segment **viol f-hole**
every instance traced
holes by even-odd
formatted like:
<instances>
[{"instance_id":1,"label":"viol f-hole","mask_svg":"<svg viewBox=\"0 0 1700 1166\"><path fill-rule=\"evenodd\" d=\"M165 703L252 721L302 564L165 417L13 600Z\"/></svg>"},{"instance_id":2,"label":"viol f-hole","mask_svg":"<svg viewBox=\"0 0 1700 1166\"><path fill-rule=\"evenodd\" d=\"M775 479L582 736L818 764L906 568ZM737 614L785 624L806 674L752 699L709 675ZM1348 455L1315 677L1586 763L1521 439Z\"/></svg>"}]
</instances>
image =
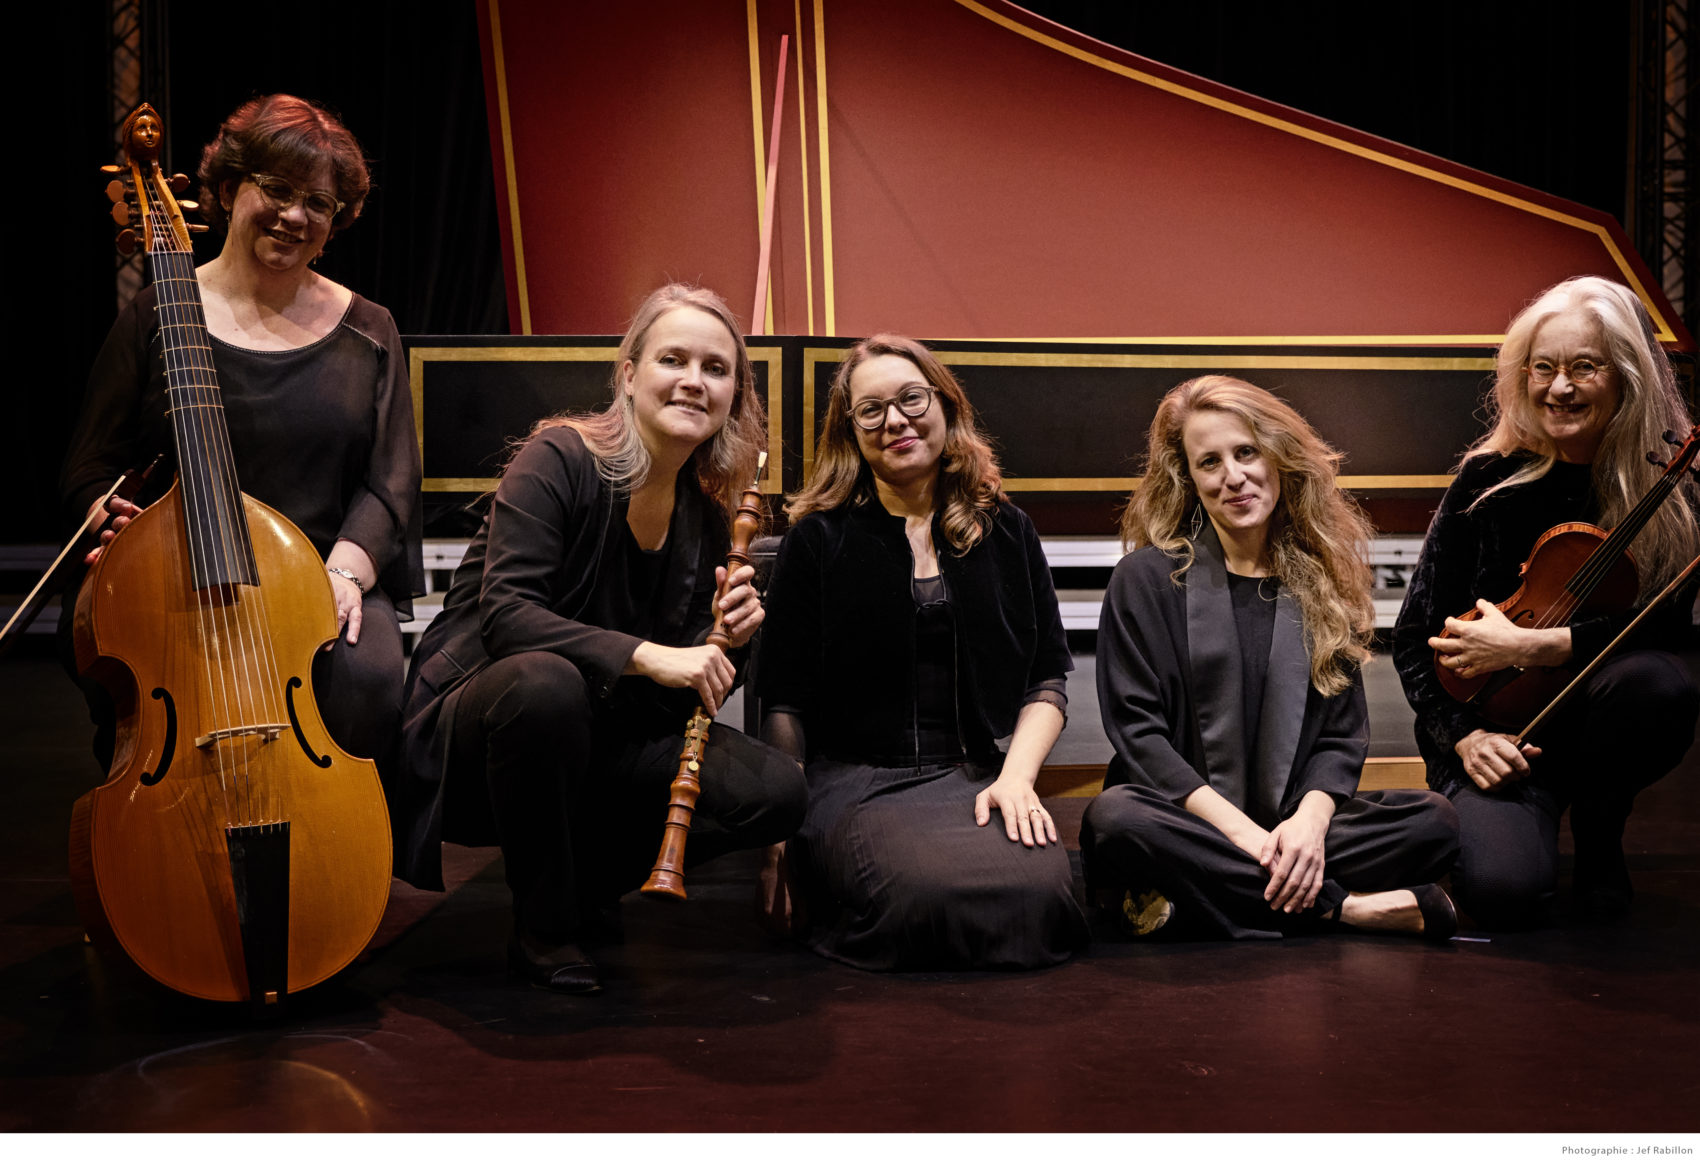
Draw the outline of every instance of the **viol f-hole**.
<instances>
[{"instance_id":1,"label":"viol f-hole","mask_svg":"<svg viewBox=\"0 0 1700 1166\"><path fill-rule=\"evenodd\" d=\"M683 901L687 896L683 879L685 848L700 788L700 772L711 721L704 708L699 704L686 727L679 768L671 784L668 810L659 852L650 876L640 889L644 894ZM763 511L759 484L767 457L763 452L758 461L755 481L743 492L731 530L731 544L727 559L728 578L739 567L750 563L749 547L760 527ZM732 645L724 630L724 613L717 608L707 642L726 650Z\"/></svg>"}]
</instances>

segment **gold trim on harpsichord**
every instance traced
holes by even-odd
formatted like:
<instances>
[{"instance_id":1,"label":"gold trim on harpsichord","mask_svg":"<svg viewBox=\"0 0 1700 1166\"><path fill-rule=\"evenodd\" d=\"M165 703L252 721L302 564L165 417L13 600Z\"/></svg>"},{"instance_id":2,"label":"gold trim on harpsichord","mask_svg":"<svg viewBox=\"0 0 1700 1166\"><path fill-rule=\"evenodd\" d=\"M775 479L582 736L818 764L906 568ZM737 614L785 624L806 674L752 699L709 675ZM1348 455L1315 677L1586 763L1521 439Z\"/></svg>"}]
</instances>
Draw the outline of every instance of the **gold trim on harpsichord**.
<instances>
[{"instance_id":1,"label":"gold trim on harpsichord","mask_svg":"<svg viewBox=\"0 0 1700 1166\"><path fill-rule=\"evenodd\" d=\"M521 334L532 334L516 171L499 11L499 0L489 0L488 5L493 66L495 77L513 248Z\"/></svg>"},{"instance_id":2,"label":"gold trim on harpsichord","mask_svg":"<svg viewBox=\"0 0 1700 1166\"><path fill-rule=\"evenodd\" d=\"M1180 354L946 351L934 348L934 353L943 364L966 366L1152 368L1256 368L1385 371L1493 371L1495 361L1490 357L1266 355L1184 353Z\"/></svg>"},{"instance_id":3,"label":"gold trim on harpsichord","mask_svg":"<svg viewBox=\"0 0 1700 1166\"><path fill-rule=\"evenodd\" d=\"M934 348L934 355L946 366L1061 367L1065 368L1298 369L1385 371L1493 371L1492 357L1425 356L1242 354L1185 354L962 351ZM802 412L803 480L806 484L812 472L818 433L816 422L816 365L840 362L849 350L845 347L806 347L803 352ZM1004 488L1013 493L1060 492L1130 492L1140 484L1139 477L1005 477ZM1360 490L1443 489L1450 485L1453 475L1340 475L1337 480L1342 488Z\"/></svg>"},{"instance_id":4,"label":"gold trim on harpsichord","mask_svg":"<svg viewBox=\"0 0 1700 1166\"><path fill-rule=\"evenodd\" d=\"M806 325L808 334L815 334L811 212L807 130L807 107L802 30L801 0L793 0L793 16L797 39L796 66L798 97L797 125L799 139L803 234L803 250L805 283Z\"/></svg>"},{"instance_id":5,"label":"gold trim on harpsichord","mask_svg":"<svg viewBox=\"0 0 1700 1166\"><path fill-rule=\"evenodd\" d=\"M766 196L766 157L765 128L763 120L760 51L758 32L757 0L746 0L747 28L756 183L756 237L760 239ZM770 334L774 333L773 296L773 281L770 277L766 286L765 319L750 321L750 329Z\"/></svg>"},{"instance_id":6,"label":"gold trim on harpsichord","mask_svg":"<svg viewBox=\"0 0 1700 1166\"><path fill-rule=\"evenodd\" d=\"M818 363L829 362L836 364L843 359L849 348L842 347L824 348L806 347L803 352L802 415L803 472L800 486L808 482L812 474L818 431L816 420L816 389L815 368Z\"/></svg>"},{"instance_id":7,"label":"gold trim on harpsichord","mask_svg":"<svg viewBox=\"0 0 1700 1166\"><path fill-rule=\"evenodd\" d=\"M1050 478L1005 478L1002 483L1006 491L1013 493L1063 492L1075 493L1094 492L1130 493L1142 483L1143 478L1089 477L1054 477ZM1352 490L1418 489L1444 489L1452 483L1452 475L1339 475L1336 483L1342 488Z\"/></svg>"},{"instance_id":8,"label":"gold trim on harpsichord","mask_svg":"<svg viewBox=\"0 0 1700 1166\"><path fill-rule=\"evenodd\" d=\"M619 351L617 344L586 346L507 345L492 346L415 347L409 353L409 375L416 435L422 462L424 457L425 434L423 404L425 367L432 362L592 362L611 365ZM783 494L782 476L780 472L783 443L783 349L772 346L749 346L747 350L752 364L764 364L767 373L768 461L774 468L761 488L764 494ZM427 477L421 481L422 492L482 493L495 490L500 478Z\"/></svg>"},{"instance_id":9,"label":"gold trim on harpsichord","mask_svg":"<svg viewBox=\"0 0 1700 1166\"><path fill-rule=\"evenodd\" d=\"M1215 96L1108 59L1028 27L973 0L953 0L959 6L1026 39L1083 62L1166 93L1295 136L1593 234L1608 252L1624 283L1634 290L1658 327L1657 339L1667 343L1677 339L1606 227L1454 175L1316 129ZM1145 343L1413 344L1502 343L1503 336L1446 336L1186 338L1112 340L1101 337L1084 339L1088 343L1122 342ZM1058 343L1061 339L1035 339L1027 342Z\"/></svg>"},{"instance_id":10,"label":"gold trim on harpsichord","mask_svg":"<svg viewBox=\"0 0 1700 1166\"><path fill-rule=\"evenodd\" d=\"M825 60L823 0L814 0L814 29L817 127L820 177L820 195L823 247L823 269L825 332L830 335L836 333L835 279L828 137L827 88Z\"/></svg>"}]
</instances>

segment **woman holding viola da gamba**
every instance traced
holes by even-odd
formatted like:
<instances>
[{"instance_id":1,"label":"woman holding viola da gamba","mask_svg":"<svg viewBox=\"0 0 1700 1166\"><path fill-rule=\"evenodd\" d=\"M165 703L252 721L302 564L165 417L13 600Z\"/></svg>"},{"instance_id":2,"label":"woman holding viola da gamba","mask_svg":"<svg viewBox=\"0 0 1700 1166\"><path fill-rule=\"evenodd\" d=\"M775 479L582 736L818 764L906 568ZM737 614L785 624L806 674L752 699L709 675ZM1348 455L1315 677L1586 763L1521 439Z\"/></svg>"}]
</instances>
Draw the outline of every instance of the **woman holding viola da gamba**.
<instances>
[{"instance_id":1,"label":"woman holding viola da gamba","mask_svg":"<svg viewBox=\"0 0 1700 1166\"><path fill-rule=\"evenodd\" d=\"M766 442L766 419L742 336L725 301L705 289L669 284L644 300L621 344L612 375L613 401L601 412L541 420L514 454L437 617L413 654L403 732L409 780L396 799L399 874L420 887L442 889L440 840L502 846L513 904L510 970L539 987L567 993L595 993L601 981L582 941L617 931L617 900L643 882L656 856L687 723L699 702L712 717L735 685L738 665L764 614L747 565L726 574L732 519ZM709 730L688 854L693 861L779 842L802 820L802 772L791 759L718 723ZM705 641L719 609L731 652Z\"/></svg>"},{"instance_id":2,"label":"woman holding viola da gamba","mask_svg":"<svg viewBox=\"0 0 1700 1166\"><path fill-rule=\"evenodd\" d=\"M372 183L360 144L332 113L296 96L274 94L252 99L231 113L201 155L202 210L225 235L218 255L195 271L235 470L244 491L281 512L309 539L323 561L341 635L313 664L313 686L327 730L346 751L376 760L387 783L400 717L405 656L399 621L412 616L411 599L423 591L419 456L403 348L390 312L313 269L328 244L360 217ZM156 290L150 286L122 310L97 358L62 474L62 490L76 522L83 521L122 472L173 446L162 333ZM103 688L84 684L97 727L95 750L104 765L111 757L115 716ZM111 528L101 535L103 547L171 482L159 473L146 497L110 500ZM72 604L65 604L62 632L69 648Z\"/></svg>"},{"instance_id":3,"label":"woman holding viola da gamba","mask_svg":"<svg viewBox=\"0 0 1700 1166\"><path fill-rule=\"evenodd\" d=\"M1452 879L1461 906L1485 926L1529 926L1551 918L1558 880L1558 825L1568 805L1575 848L1574 891L1580 915L1608 920L1626 913L1633 893L1621 839L1635 795L1675 766L1691 743L1700 694L1674 649L1687 635L1693 585L1662 607L1592 674L1530 745L1445 692L1436 667L1473 679L1509 668L1587 665L1637 612L1559 620L1553 627L1519 627L1493 606L1518 591L1521 569L1541 535L1561 523L1583 521L1608 530L1618 525L1662 475L1647 454L1665 448L1664 432L1687 433L1691 423L1648 314L1632 290L1605 279L1581 276L1551 287L1512 321L1497 357L1490 432L1465 456L1430 525L1395 631L1394 657L1415 721L1430 786L1452 799L1462 823L1462 850ZM1671 581L1700 550L1694 486L1686 482L1660 505L1629 547L1639 575L1639 607Z\"/></svg>"},{"instance_id":4,"label":"woman holding viola da gamba","mask_svg":"<svg viewBox=\"0 0 1700 1166\"><path fill-rule=\"evenodd\" d=\"M1369 573L1361 556L1369 525L1335 484L1336 455L1293 408L1266 391L1230 377L1208 376L1181 384L1163 399L1151 426L1146 474L1123 519L1123 539L1132 549L1113 572L1100 623L1097 666L1101 719L1115 750L1103 791L1087 808L1082 830L1083 861L1092 898L1129 932L1268 938L1335 925L1447 938L1457 927L1451 901L1433 882L1449 869L1457 846L1456 818L1444 799L1427 791L1356 792L1369 740L1362 670L1373 626Z\"/></svg>"},{"instance_id":5,"label":"woman holding viola da gamba","mask_svg":"<svg viewBox=\"0 0 1700 1166\"><path fill-rule=\"evenodd\" d=\"M833 377L815 470L787 510L792 520L773 578L757 683L767 712L763 736L806 762L809 802L806 820L784 854L796 900L793 927L820 953L872 971L937 967L1038 967L1063 961L1086 940L1085 919L1073 895L1068 858L1033 784L1063 725L1070 657L1048 568L1032 522L1003 495L997 463L957 379L921 343L886 333L855 344ZM784 911L786 880L775 886ZM1006 755L995 742L1010 737Z\"/></svg>"}]
</instances>

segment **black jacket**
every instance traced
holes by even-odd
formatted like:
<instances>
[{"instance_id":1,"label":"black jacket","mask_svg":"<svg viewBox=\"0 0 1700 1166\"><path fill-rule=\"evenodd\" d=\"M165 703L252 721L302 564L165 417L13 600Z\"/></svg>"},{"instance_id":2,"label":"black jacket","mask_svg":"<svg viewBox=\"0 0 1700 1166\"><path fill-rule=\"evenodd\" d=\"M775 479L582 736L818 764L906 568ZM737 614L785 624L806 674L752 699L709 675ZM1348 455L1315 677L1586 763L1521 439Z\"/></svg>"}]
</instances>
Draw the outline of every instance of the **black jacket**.
<instances>
[{"instance_id":1,"label":"black jacket","mask_svg":"<svg viewBox=\"0 0 1700 1166\"><path fill-rule=\"evenodd\" d=\"M1239 684L1238 640L1225 578L1206 579L1209 568L1221 565L1209 562L1201 539L1197 560L1178 585L1169 578L1178 562L1155 547L1142 547L1120 560L1106 592L1098 641L1097 680L1103 726L1115 751L1104 784L1139 784L1178 804L1207 783L1268 829L1291 815L1306 793L1319 789L1339 801L1355 793L1368 747L1368 716L1361 671L1340 694L1326 698L1311 685L1296 606L1282 593L1266 683L1257 757L1247 757Z\"/></svg>"},{"instance_id":2,"label":"black jacket","mask_svg":"<svg viewBox=\"0 0 1700 1166\"><path fill-rule=\"evenodd\" d=\"M903 521L875 501L806 516L785 537L767 600L756 686L765 705L793 708L802 715L810 754L880 765L902 765L914 762L915 604L912 593L913 560ZM1027 695L1041 683L1062 677L1073 667L1049 570L1032 521L1013 504L1003 501L990 531L963 556L955 553L935 516L933 533L945 589L957 625L958 712L968 754L978 759L995 755L994 740L1011 734Z\"/></svg>"},{"instance_id":3,"label":"black jacket","mask_svg":"<svg viewBox=\"0 0 1700 1166\"><path fill-rule=\"evenodd\" d=\"M444 836L443 790L452 704L463 683L491 660L528 652L554 652L575 664L595 697L608 698L640 641L638 636L581 622L577 618L600 584L599 567L625 520L626 497L598 475L596 464L576 430L563 426L546 430L528 442L504 475L489 512L455 574L443 608L413 652L404 705L402 772L389 793L399 876L424 889L441 889L440 843ZM729 539L724 519L695 486L688 464L680 477L669 531L679 569L664 582L661 626L650 639L673 647L701 642L711 626L715 566L724 563ZM688 690L665 690L657 696L679 700L681 727L697 697Z\"/></svg>"}]
</instances>

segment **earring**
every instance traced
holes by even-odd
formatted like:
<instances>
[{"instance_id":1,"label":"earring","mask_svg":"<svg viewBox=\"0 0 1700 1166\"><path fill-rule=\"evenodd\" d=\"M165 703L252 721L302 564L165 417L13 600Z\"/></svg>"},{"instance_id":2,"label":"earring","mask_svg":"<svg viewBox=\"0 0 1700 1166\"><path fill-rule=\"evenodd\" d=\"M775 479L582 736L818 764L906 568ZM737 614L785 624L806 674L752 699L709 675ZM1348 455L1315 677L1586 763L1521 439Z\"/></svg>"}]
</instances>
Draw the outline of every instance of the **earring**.
<instances>
[{"instance_id":1,"label":"earring","mask_svg":"<svg viewBox=\"0 0 1700 1166\"><path fill-rule=\"evenodd\" d=\"M1200 536L1204 517L1201 502L1197 502L1195 506L1190 519L1189 535L1192 540L1196 540Z\"/></svg>"}]
</instances>

